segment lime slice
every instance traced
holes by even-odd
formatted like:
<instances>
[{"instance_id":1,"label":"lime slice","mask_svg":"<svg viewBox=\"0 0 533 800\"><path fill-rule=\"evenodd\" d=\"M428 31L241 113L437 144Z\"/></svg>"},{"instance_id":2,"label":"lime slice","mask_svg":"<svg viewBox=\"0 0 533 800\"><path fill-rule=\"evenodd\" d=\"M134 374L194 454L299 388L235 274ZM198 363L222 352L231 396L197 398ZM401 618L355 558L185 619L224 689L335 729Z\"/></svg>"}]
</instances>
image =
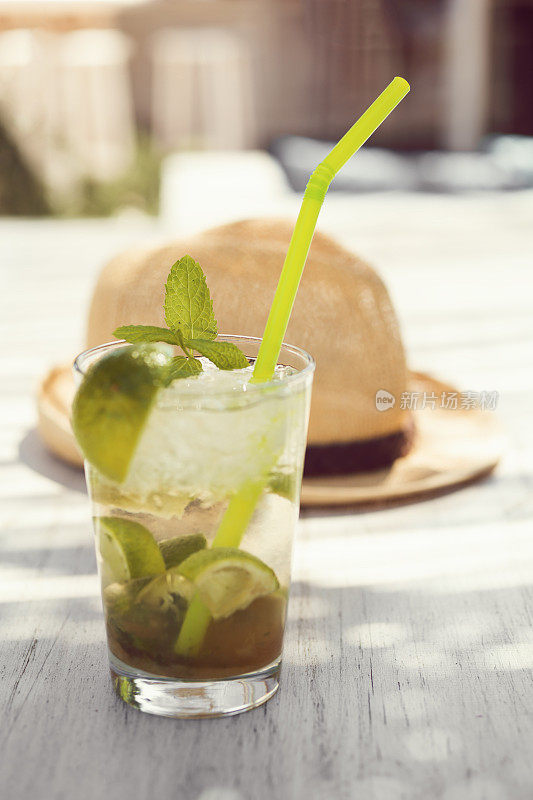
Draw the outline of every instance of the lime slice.
<instances>
[{"instance_id":1,"label":"lime slice","mask_svg":"<svg viewBox=\"0 0 533 800\"><path fill-rule=\"evenodd\" d=\"M145 651L153 655L170 652L181 625L187 605L187 600L178 594L170 594L165 574L154 578L133 580L124 584L114 583L104 589L103 595L110 645L115 640L123 647ZM174 589L186 584L190 585L182 575L173 581Z\"/></svg>"},{"instance_id":2,"label":"lime slice","mask_svg":"<svg viewBox=\"0 0 533 800\"><path fill-rule=\"evenodd\" d=\"M167 569L178 566L188 557L199 550L206 548L207 544L206 537L202 534L192 534L159 541L159 547L166 565Z\"/></svg>"},{"instance_id":3,"label":"lime slice","mask_svg":"<svg viewBox=\"0 0 533 800\"><path fill-rule=\"evenodd\" d=\"M139 589L135 584L144 585L152 579L145 579L138 582L134 581L126 583L112 583L103 589L103 597L104 605L108 613L114 616L121 616L128 613L132 607Z\"/></svg>"},{"instance_id":4,"label":"lime slice","mask_svg":"<svg viewBox=\"0 0 533 800\"><path fill-rule=\"evenodd\" d=\"M125 479L130 463L158 390L162 384L164 366L169 363L171 351L169 346L122 347L107 354L90 367L74 398L72 410L72 428L85 458L105 476L120 483Z\"/></svg>"},{"instance_id":5,"label":"lime slice","mask_svg":"<svg viewBox=\"0 0 533 800\"><path fill-rule=\"evenodd\" d=\"M194 587L175 567L168 570L163 574L151 579L146 585L141 588L136 597L136 603L143 604L154 609L165 610L175 605L184 606L192 597L194 593Z\"/></svg>"},{"instance_id":6,"label":"lime slice","mask_svg":"<svg viewBox=\"0 0 533 800\"><path fill-rule=\"evenodd\" d=\"M273 570L258 558L237 548L216 548L205 550L201 550L188 557L178 568L179 572L193 584L201 600L208 609L214 619L219 619L229 616L237 610L246 608L255 598L268 594L278 589L279 583Z\"/></svg>"},{"instance_id":7,"label":"lime slice","mask_svg":"<svg viewBox=\"0 0 533 800\"><path fill-rule=\"evenodd\" d=\"M165 572L165 563L155 540L150 532L142 525L133 521L117 517L96 517L95 522L97 532L99 549L104 563L104 570L107 578L119 582L142 578Z\"/></svg>"}]
</instances>

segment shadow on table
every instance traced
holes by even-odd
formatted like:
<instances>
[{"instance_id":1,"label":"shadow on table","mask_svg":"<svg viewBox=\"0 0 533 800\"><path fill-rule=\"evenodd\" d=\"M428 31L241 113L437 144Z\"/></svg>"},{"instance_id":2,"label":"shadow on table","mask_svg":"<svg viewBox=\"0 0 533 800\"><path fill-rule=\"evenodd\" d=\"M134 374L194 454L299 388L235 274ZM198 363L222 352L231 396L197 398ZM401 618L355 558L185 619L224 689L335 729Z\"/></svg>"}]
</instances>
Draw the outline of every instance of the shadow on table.
<instances>
[{"instance_id":1,"label":"shadow on table","mask_svg":"<svg viewBox=\"0 0 533 800\"><path fill-rule=\"evenodd\" d=\"M1 547L1 562L3 570L16 569L29 569L38 571L39 578L84 575L96 572L94 549L90 528L90 520L84 525L62 525L62 541L58 547L55 543L52 535L47 546L29 547L25 544L24 548L18 548L14 545ZM29 528L24 530L23 540L27 541L28 535L38 531L38 528ZM80 543L80 529L87 534L87 544ZM64 542L70 534L74 541L72 546L65 546Z\"/></svg>"},{"instance_id":2,"label":"shadow on table","mask_svg":"<svg viewBox=\"0 0 533 800\"><path fill-rule=\"evenodd\" d=\"M304 519L311 518L353 517L366 514L370 512L393 512L415 506L430 507L432 503L456 503L462 508L471 491L476 491L480 488L487 493L497 489L501 494L509 491L509 501L505 508L507 519L529 518L533 511L533 476L523 469L501 474L496 471L459 486L432 493L428 493L420 497L409 497L388 502L351 505L347 504L330 506L301 506L300 517ZM409 519L409 528L420 526L427 527L427 522L421 514L420 521ZM445 519L441 522L432 524L448 525ZM393 526L397 528L396 519Z\"/></svg>"},{"instance_id":3,"label":"shadow on table","mask_svg":"<svg viewBox=\"0 0 533 800\"><path fill-rule=\"evenodd\" d=\"M275 797L350 800L356 796L371 800L415 800L433 798L480 800L508 797L521 800L529 795L517 784L533 731L533 721L524 699L531 687L533 656L524 661L530 634L525 611L518 615L516 598L524 586L483 591L433 592L431 585L417 592L416 604L412 589L390 589L376 586L328 588L299 581L293 588L280 692L262 708L230 719L183 721L151 717L126 706L112 694L105 659L103 628L93 625L94 612L85 601L61 598L55 605L57 634L11 642L19 667L0 738L8 787L16 785L25 799L43 790L41 770L21 770L16 757L23 749L25 762L39 765L45 741L61 743L61 772L47 772L49 797L59 797L61 786L76 779L76 800L90 800L98 796L133 797L136 787L157 786L157 794L188 800L262 800ZM522 660L505 656L512 643ZM514 613L493 613L496 603L500 610L514 609ZM61 720L69 718L68 737ZM60 624L61 613L70 617L68 623Z\"/></svg>"},{"instance_id":4,"label":"shadow on table","mask_svg":"<svg viewBox=\"0 0 533 800\"><path fill-rule=\"evenodd\" d=\"M25 435L19 444L19 457L22 463L34 471L72 490L80 492L86 492L85 478L82 470L73 466L70 466L51 454L43 444L36 429L31 429Z\"/></svg>"},{"instance_id":5,"label":"shadow on table","mask_svg":"<svg viewBox=\"0 0 533 800\"><path fill-rule=\"evenodd\" d=\"M336 505L316 505L302 506L300 512L302 517L316 517L364 514L370 511L381 511L392 510L409 506L423 504L460 493L473 487L481 485L488 485L500 481L500 476L494 474L493 468L484 473L457 485L444 487L430 491L426 491L418 495L363 502L352 503L348 502Z\"/></svg>"}]
</instances>

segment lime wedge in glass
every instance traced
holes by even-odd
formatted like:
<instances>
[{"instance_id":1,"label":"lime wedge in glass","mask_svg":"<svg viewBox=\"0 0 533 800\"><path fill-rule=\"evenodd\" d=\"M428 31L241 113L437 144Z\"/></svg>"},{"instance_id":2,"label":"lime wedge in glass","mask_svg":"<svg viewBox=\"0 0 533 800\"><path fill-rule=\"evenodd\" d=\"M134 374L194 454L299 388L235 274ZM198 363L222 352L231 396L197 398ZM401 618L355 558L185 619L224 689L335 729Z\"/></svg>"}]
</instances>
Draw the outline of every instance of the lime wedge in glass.
<instances>
[{"instance_id":1,"label":"lime wedge in glass","mask_svg":"<svg viewBox=\"0 0 533 800\"><path fill-rule=\"evenodd\" d=\"M163 540L158 543L167 569L178 566L188 557L199 550L206 548L207 544L206 537L202 534L191 534Z\"/></svg>"},{"instance_id":2,"label":"lime wedge in glass","mask_svg":"<svg viewBox=\"0 0 533 800\"><path fill-rule=\"evenodd\" d=\"M269 594L279 588L279 583L273 570L258 558L237 548L216 548L207 550L201 550L188 557L178 568L179 572L194 585L199 597L215 620L229 616L237 610L246 608L257 597Z\"/></svg>"},{"instance_id":3,"label":"lime wedge in glass","mask_svg":"<svg viewBox=\"0 0 533 800\"><path fill-rule=\"evenodd\" d=\"M150 607L155 609L164 610L175 605L185 607L192 597L194 593L194 587L175 567L168 570L163 574L151 579L148 583L141 588L136 597L136 602Z\"/></svg>"},{"instance_id":4,"label":"lime wedge in glass","mask_svg":"<svg viewBox=\"0 0 533 800\"><path fill-rule=\"evenodd\" d=\"M108 478L120 483L125 479L134 452L159 388L163 385L165 368L169 364L172 351L169 345L121 347L103 356L89 368L74 398L72 410L72 427L79 445L86 459Z\"/></svg>"},{"instance_id":5,"label":"lime wedge in glass","mask_svg":"<svg viewBox=\"0 0 533 800\"><path fill-rule=\"evenodd\" d=\"M143 578L165 572L165 563L158 546L150 531L142 525L133 521L117 517L96 517L95 524L97 533L99 550L103 561L103 570L106 580L111 580L115 582L124 582L129 580Z\"/></svg>"},{"instance_id":6,"label":"lime wedge in glass","mask_svg":"<svg viewBox=\"0 0 533 800\"><path fill-rule=\"evenodd\" d=\"M177 576L167 583L167 575L163 574L154 578L132 580L126 583L112 583L103 590L103 597L110 640L116 641L120 645L153 654L171 653L173 644L182 622L187 606L187 600L176 591L183 585L190 585L183 576ZM168 590L170 583L173 593Z\"/></svg>"},{"instance_id":7,"label":"lime wedge in glass","mask_svg":"<svg viewBox=\"0 0 533 800\"><path fill-rule=\"evenodd\" d=\"M103 591L103 597L104 605L108 613L114 616L121 616L127 614L131 609L135 601L139 588L152 580L149 578L136 581L131 581L127 583L114 582L105 587Z\"/></svg>"}]
</instances>

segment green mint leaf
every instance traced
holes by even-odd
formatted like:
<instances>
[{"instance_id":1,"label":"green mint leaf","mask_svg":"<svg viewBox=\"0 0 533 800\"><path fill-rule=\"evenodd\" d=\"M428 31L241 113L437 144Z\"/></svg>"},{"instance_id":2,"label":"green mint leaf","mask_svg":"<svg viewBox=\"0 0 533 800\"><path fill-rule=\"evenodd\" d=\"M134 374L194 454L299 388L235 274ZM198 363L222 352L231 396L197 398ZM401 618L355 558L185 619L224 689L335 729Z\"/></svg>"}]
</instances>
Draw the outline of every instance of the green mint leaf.
<instances>
[{"instance_id":1,"label":"green mint leaf","mask_svg":"<svg viewBox=\"0 0 533 800\"><path fill-rule=\"evenodd\" d=\"M236 345L232 343L202 339L189 339L186 343L187 346L193 349L210 360L216 366L223 370L230 370L242 368L249 366L248 359Z\"/></svg>"},{"instance_id":2,"label":"green mint leaf","mask_svg":"<svg viewBox=\"0 0 533 800\"><path fill-rule=\"evenodd\" d=\"M135 325L127 325L118 327L112 335L120 339L124 339L128 342L133 344L140 343L165 342L171 344L178 344L176 336L173 332L165 328L155 326Z\"/></svg>"},{"instance_id":3,"label":"green mint leaf","mask_svg":"<svg viewBox=\"0 0 533 800\"><path fill-rule=\"evenodd\" d=\"M179 328L175 330L174 334L176 338L177 342L187 356L189 353L187 352L185 339L180 329Z\"/></svg>"},{"instance_id":4,"label":"green mint leaf","mask_svg":"<svg viewBox=\"0 0 533 800\"><path fill-rule=\"evenodd\" d=\"M217 329L217 323L214 315L212 303L205 277L199 264L190 255L185 255L172 266L167 279L164 306L165 320L170 330L179 330L185 339L193 339L197 337L204 339L211 340L216 337Z\"/></svg>"},{"instance_id":5,"label":"green mint leaf","mask_svg":"<svg viewBox=\"0 0 533 800\"><path fill-rule=\"evenodd\" d=\"M171 362L165 371L166 377L166 384L167 386L175 380L195 375L202 371L202 365L200 361L194 357L189 358L185 356L177 356L172 358Z\"/></svg>"}]
</instances>

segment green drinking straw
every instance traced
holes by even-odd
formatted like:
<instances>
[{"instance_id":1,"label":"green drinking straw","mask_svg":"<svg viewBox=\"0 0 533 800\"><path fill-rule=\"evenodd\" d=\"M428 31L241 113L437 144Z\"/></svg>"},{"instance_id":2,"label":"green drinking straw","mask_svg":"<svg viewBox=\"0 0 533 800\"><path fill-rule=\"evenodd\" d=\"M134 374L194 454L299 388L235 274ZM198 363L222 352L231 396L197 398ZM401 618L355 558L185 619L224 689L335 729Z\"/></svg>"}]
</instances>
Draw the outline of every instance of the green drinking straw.
<instances>
[{"instance_id":1,"label":"green drinking straw","mask_svg":"<svg viewBox=\"0 0 533 800\"><path fill-rule=\"evenodd\" d=\"M328 188L335 175L368 139L411 89L408 82L399 76L395 78L347 132L314 171L309 179L275 294L256 361L251 382L262 383L270 381L273 376L321 208ZM264 481L259 479L245 484L230 501L213 542L213 547L238 547L263 489ZM210 621L210 613L197 595L191 600L175 648L178 654L191 656L197 653L202 643Z\"/></svg>"},{"instance_id":2,"label":"green drinking straw","mask_svg":"<svg viewBox=\"0 0 533 800\"><path fill-rule=\"evenodd\" d=\"M273 375L313 236L318 216L331 181L337 173L367 140L410 90L409 84L402 77L396 77L347 132L312 173L306 188L300 212L294 230L269 315L254 370L252 381L256 383L270 381Z\"/></svg>"}]
</instances>

